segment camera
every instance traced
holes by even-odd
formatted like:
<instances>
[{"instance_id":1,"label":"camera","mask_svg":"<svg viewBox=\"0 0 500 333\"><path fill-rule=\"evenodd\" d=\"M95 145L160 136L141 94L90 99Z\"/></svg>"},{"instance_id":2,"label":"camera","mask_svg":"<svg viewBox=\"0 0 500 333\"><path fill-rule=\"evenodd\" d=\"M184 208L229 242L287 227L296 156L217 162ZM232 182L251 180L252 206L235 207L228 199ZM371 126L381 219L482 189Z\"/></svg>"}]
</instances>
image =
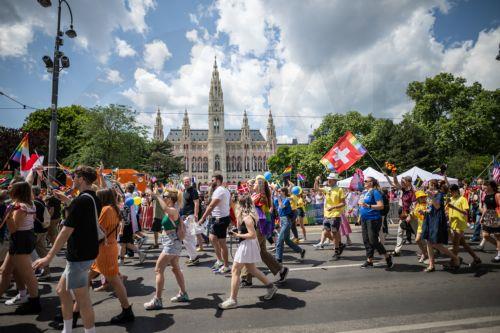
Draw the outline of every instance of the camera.
<instances>
[{"instance_id":1,"label":"camera","mask_svg":"<svg viewBox=\"0 0 500 333\"><path fill-rule=\"evenodd\" d=\"M238 228L237 227L233 227L227 232L231 235L233 235L233 234L238 232Z\"/></svg>"}]
</instances>

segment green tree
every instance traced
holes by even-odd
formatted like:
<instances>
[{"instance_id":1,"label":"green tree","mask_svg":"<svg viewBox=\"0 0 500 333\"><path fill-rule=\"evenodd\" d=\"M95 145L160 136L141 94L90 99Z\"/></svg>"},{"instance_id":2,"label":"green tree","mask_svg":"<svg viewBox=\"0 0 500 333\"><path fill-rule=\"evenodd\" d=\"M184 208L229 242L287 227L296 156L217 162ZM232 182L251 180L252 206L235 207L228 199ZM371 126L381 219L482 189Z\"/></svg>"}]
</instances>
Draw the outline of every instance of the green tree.
<instances>
[{"instance_id":1,"label":"green tree","mask_svg":"<svg viewBox=\"0 0 500 333\"><path fill-rule=\"evenodd\" d=\"M146 131L144 127L137 124L134 112L130 108L120 105L110 105L105 107L99 106L90 110L82 125L82 136L85 140L81 147L76 153L71 155L65 160L68 165L82 164L97 165L102 161L106 167L117 168L140 168L148 157L148 143L146 137Z\"/></svg>"},{"instance_id":2,"label":"green tree","mask_svg":"<svg viewBox=\"0 0 500 333\"><path fill-rule=\"evenodd\" d=\"M143 170L157 177L161 181L165 181L171 174L180 174L183 170L182 157L178 156L174 158L172 144L168 141L160 141L154 140L148 145L149 154L142 167Z\"/></svg>"},{"instance_id":3,"label":"green tree","mask_svg":"<svg viewBox=\"0 0 500 333\"><path fill-rule=\"evenodd\" d=\"M57 117L58 128L57 135L57 158L61 163L69 156L78 152L83 143L82 128L82 124L86 122L86 118L88 115L88 110L81 106L75 104L70 106L58 108ZM33 144L30 139L31 148L41 154L48 156L48 138L50 126L51 113L51 109L39 109L27 116L22 127L23 131L31 133L31 138L38 144Z\"/></svg>"}]
</instances>

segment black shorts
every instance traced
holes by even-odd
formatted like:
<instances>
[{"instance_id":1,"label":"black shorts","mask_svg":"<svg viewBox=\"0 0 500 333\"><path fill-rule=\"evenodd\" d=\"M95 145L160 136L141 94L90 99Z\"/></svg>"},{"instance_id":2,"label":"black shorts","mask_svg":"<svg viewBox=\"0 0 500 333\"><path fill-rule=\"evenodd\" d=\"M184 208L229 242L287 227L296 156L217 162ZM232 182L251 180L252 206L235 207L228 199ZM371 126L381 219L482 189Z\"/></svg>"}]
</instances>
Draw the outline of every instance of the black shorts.
<instances>
[{"instance_id":1,"label":"black shorts","mask_svg":"<svg viewBox=\"0 0 500 333\"><path fill-rule=\"evenodd\" d=\"M483 230L484 231L490 234L499 234L500 232L500 227L497 227L485 226L484 225L482 226Z\"/></svg>"},{"instance_id":2,"label":"black shorts","mask_svg":"<svg viewBox=\"0 0 500 333\"><path fill-rule=\"evenodd\" d=\"M227 217L217 218L219 219L214 218L210 218L209 225L210 223L210 229L209 233L216 236L219 239L225 239L227 236L227 229L231 222L230 216L225 216Z\"/></svg>"},{"instance_id":3,"label":"black shorts","mask_svg":"<svg viewBox=\"0 0 500 333\"><path fill-rule=\"evenodd\" d=\"M305 217L304 209L301 207L299 208L297 208L297 216L300 217Z\"/></svg>"},{"instance_id":4,"label":"black shorts","mask_svg":"<svg viewBox=\"0 0 500 333\"><path fill-rule=\"evenodd\" d=\"M118 243L125 244L132 244L134 243L133 236L132 224L131 223L124 226L123 235L119 236L118 241Z\"/></svg>"},{"instance_id":5,"label":"black shorts","mask_svg":"<svg viewBox=\"0 0 500 333\"><path fill-rule=\"evenodd\" d=\"M328 231L337 232L339 231L341 222L341 218L339 217L336 217L332 218L324 218L323 221L323 229Z\"/></svg>"},{"instance_id":6,"label":"black shorts","mask_svg":"<svg viewBox=\"0 0 500 333\"><path fill-rule=\"evenodd\" d=\"M151 231L156 232L161 232L162 228L161 225L162 219L156 218L155 219L154 217L152 226Z\"/></svg>"},{"instance_id":7,"label":"black shorts","mask_svg":"<svg viewBox=\"0 0 500 333\"><path fill-rule=\"evenodd\" d=\"M28 230L24 231L17 231L10 235L10 239L11 238L10 242L9 253L11 255L16 255L31 254L35 248L36 238L35 234L33 230Z\"/></svg>"}]
</instances>

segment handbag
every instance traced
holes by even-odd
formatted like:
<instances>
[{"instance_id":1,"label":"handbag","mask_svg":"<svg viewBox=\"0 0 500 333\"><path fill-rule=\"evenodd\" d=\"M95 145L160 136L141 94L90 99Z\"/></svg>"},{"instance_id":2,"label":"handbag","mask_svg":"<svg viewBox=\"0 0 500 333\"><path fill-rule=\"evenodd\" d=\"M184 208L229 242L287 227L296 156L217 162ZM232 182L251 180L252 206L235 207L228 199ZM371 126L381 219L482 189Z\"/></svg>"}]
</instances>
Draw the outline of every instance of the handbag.
<instances>
[{"instance_id":1,"label":"handbag","mask_svg":"<svg viewBox=\"0 0 500 333\"><path fill-rule=\"evenodd\" d=\"M95 211L95 216L98 242L106 241L106 235L99 223L98 220L97 207L94 199L91 195L87 193L84 193L82 194L91 198L94 205Z\"/></svg>"}]
</instances>

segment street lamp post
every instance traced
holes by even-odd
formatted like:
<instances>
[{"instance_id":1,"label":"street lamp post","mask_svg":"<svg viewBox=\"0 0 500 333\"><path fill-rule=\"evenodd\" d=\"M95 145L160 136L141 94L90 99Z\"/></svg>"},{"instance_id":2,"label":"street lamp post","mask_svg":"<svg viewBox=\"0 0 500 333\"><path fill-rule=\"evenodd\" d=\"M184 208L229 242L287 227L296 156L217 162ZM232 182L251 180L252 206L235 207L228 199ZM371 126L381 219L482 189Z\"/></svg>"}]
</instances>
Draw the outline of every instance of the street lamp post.
<instances>
[{"instance_id":1,"label":"street lamp post","mask_svg":"<svg viewBox=\"0 0 500 333\"><path fill-rule=\"evenodd\" d=\"M49 138L48 171L49 178L54 179L56 171L57 141L57 117L58 97L59 75L61 69L69 67L69 59L58 49L64 43L62 38L63 34L60 27L61 23L61 7L62 3L65 3L69 11L71 20L70 29L66 31L66 35L70 38L76 38L76 33L73 27L73 17L71 9L67 1L65 0L58 0L57 30L56 34L54 51L53 62L49 56L44 56L43 60L48 71L52 73L52 86L51 109L51 114ZM46 7L51 7L51 0L38 0L41 6Z\"/></svg>"}]
</instances>

